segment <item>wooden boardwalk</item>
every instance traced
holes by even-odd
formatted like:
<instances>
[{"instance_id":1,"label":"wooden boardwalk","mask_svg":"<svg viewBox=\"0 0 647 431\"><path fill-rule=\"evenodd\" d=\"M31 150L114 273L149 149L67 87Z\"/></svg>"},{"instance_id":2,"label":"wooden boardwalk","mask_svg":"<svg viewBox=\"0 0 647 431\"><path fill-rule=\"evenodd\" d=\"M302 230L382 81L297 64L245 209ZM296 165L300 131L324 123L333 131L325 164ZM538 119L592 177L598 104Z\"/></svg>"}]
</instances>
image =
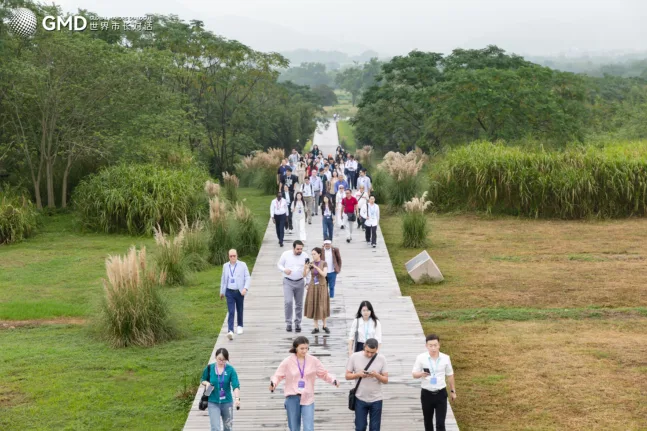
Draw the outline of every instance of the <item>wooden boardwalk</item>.
<instances>
[{"instance_id":1,"label":"wooden boardwalk","mask_svg":"<svg viewBox=\"0 0 647 431\"><path fill-rule=\"evenodd\" d=\"M370 300L382 323L383 343L381 352L387 357L390 384L383 386L385 395L381 430L424 430L420 401L420 382L411 378L411 372L416 356L425 351L423 331L410 297L402 297L380 229L378 229L378 245L375 250L366 244L361 230L356 232L350 245L345 242L346 232L335 227L333 244L340 248L343 266L337 279L335 298L331 299L330 335L311 335L312 321L304 318L302 334L310 339L310 353L320 358L325 367L337 377L341 384L339 389L317 380L315 395L315 430L320 431L354 430L354 413L347 409L347 394L356 382L347 382L344 377L347 358L347 337L353 319L361 300ZM278 246L274 226L270 221L254 268L250 292L245 301L245 333L230 341L226 338L227 328L224 322L214 349L225 347L230 351L230 362L237 370L241 383L241 410L234 412L234 431L255 431L263 429L288 430L284 405L283 382L273 394L268 391L269 378L288 353L292 340L297 334L285 332L283 305L282 275L276 266L282 252L290 249L295 235L286 235L284 248ZM208 413L198 410L198 402L202 391L200 387L183 430L209 430ZM335 152L338 140L335 124L331 122L331 126L322 133L315 133L314 143L326 154ZM321 216L316 216L307 228L306 251L323 244ZM448 430L458 430L453 413L449 406L446 424ZM214 285L214 302L219 287ZM215 362L213 351L209 362Z\"/></svg>"}]
</instances>

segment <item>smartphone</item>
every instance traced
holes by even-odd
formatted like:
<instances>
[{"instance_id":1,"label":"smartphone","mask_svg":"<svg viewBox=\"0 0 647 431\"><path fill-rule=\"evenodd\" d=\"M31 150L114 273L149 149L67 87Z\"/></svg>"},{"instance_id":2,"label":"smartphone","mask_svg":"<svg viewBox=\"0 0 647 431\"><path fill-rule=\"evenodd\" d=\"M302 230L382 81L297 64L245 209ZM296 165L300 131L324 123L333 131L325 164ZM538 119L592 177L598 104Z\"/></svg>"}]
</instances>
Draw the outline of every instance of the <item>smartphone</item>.
<instances>
[{"instance_id":1,"label":"smartphone","mask_svg":"<svg viewBox=\"0 0 647 431\"><path fill-rule=\"evenodd\" d=\"M363 374L367 375L371 373L370 372L366 370L365 371L364 369Z\"/></svg>"},{"instance_id":2,"label":"smartphone","mask_svg":"<svg viewBox=\"0 0 647 431\"><path fill-rule=\"evenodd\" d=\"M423 371L428 374L431 374L429 368L423 368Z\"/></svg>"},{"instance_id":3,"label":"smartphone","mask_svg":"<svg viewBox=\"0 0 647 431\"><path fill-rule=\"evenodd\" d=\"M307 266L310 262L310 259L308 258L305 259L305 263Z\"/></svg>"}]
</instances>

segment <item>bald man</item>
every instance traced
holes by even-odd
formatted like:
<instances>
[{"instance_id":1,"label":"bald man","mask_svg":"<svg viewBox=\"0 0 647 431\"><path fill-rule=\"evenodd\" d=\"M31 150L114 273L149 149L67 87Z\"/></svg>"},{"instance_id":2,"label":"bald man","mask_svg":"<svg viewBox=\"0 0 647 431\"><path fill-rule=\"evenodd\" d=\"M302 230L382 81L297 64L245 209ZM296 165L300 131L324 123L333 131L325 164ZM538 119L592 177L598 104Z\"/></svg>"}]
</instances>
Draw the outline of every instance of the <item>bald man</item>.
<instances>
[{"instance_id":1,"label":"bald man","mask_svg":"<svg viewBox=\"0 0 647 431\"><path fill-rule=\"evenodd\" d=\"M237 252L234 248L228 251L229 261L223 265L221 280L220 295L221 300L226 297L228 310L228 332L227 336L229 340L233 340L234 336L234 313L237 313L237 335L243 334L243 315L244 299L250 286L251 278L247 265L243 262L238 260Z\"/></svg>"}]
</instances>

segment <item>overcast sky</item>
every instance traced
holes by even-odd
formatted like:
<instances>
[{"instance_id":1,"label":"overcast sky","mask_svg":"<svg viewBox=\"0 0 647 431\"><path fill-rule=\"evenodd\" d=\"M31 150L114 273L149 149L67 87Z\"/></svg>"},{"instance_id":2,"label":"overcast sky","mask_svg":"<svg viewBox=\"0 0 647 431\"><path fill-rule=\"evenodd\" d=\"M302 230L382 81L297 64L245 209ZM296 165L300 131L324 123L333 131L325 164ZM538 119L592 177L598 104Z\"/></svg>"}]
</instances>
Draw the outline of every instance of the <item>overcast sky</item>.
<instances>
[{"instance_id":1,"label":"overcast sky","mask_svg":"<svg viewBox=\"0 0 647 431\"><path fill-rule=\"evenodd\" d=\"M404 54L414 49L449 53L454 48L481 48L489 44L496 44L510 52L522 54L549 55L563 52L602 51L647 51L647 0L216 0L111 0L57 0L66 12L82 8L97 12L101 17L122 16L138 16L147 13L175 14L184 20L197 19L205 21L207 28L217 34L243 42L256 49L278 51L299 48L344 50L352 55L363 49L375 49L381 56Z\"/></svg>"}]
</instances>

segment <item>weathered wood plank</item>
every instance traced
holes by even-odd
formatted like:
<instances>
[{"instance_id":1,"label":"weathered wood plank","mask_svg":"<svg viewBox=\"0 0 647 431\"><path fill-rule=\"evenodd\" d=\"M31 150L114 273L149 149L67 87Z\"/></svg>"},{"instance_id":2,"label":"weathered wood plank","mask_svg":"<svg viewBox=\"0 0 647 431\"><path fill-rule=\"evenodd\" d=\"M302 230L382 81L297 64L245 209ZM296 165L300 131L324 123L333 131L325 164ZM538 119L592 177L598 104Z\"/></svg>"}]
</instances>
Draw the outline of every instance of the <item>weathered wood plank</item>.
<instances>
[{"instance_id":1,"label":"weathered wood plank","mask_svg":"<svg viewBox=\"0 0 647 431\"><path fill-rule=\"evenodd\" d=\"M353 429L354 415L347 408L347 393L354 383L345 381L344 374L347 357L347 339L351 324L360 302L365 299L371 301L383 325L383 344L381 352L387 357L390 381L384 388L385 396L382 423L382 430L423 430L419 383L411 378L411 369L417 355L424 351L424 334L411 299L402 295L380 230L378 228L378 246L375 250L365 244L362 230L356 232L350 245L345 242L345 231L335 226L334 244L341 249L343 268L337 279L335 297L331 301L330 335L311 336L312 322L304 318L302 335L307 336L311 343L311 353L319 357L327 368L336 375L342 384L339 390L322 382L317 383L315 395L315 429L323 431L335 431ZM224 322L214 348L225 347L229 350L231 363L238 371L241 383L241 410L234 412L234 430L239 431L255 431L261 429L287 430L287 421L283 403L282 384L273 395L268 390L269 378L281 361L288 353L294 334L285 332L283 309L282 276L276 266L281 253L291 247L292 236L286 236L286 248L278 247L273 223L268 223L262 247L253 270L252 286L245 302L245 333L231 341L226 338L226 322ZM184 430L209 430L209 414L198 410L198 403L202 390L198 390ZM338 142L335 125L331 122L331 127L321 134L316 133L314 142L325 154L334 153ZM321 220L320 216L313 218L312 225L307 225L307 250L323 244ZM446 426L448 430L458 430L453 413L449 406ZM214 281L214 302L217 296L218 281ZM209 361L214 362L213 351Z\"/></svg>"}]
</instances>

